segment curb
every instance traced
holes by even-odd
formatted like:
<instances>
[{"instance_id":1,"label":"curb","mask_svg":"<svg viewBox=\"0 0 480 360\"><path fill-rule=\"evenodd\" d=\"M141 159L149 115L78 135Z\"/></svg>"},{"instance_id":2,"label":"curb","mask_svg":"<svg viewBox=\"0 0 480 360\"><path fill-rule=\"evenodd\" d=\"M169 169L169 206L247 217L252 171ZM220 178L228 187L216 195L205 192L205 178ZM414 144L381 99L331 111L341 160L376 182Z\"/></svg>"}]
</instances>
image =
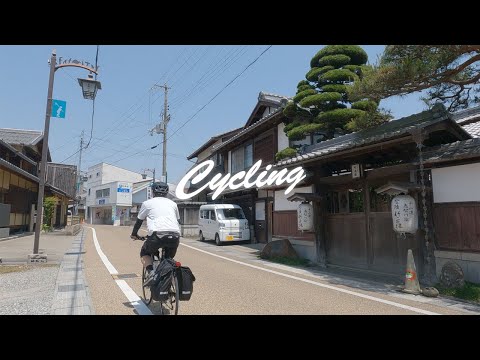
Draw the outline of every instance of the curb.
<instances>
[{"instance_id":1,"label":"curb","mask_svg":"<svg viewBox=\"0 0 480 360\"><path fill-rule=\"evenodd\" d=\"M76 235L72 244L72 248L66 252L60 266L56 282L54 298L51 309L50 314L55 315L94 315L94 310L91 298L89 288L84 275L84 266L83 257L84 251L85 229L83 229Z\"/></svg>"}]
</instances>

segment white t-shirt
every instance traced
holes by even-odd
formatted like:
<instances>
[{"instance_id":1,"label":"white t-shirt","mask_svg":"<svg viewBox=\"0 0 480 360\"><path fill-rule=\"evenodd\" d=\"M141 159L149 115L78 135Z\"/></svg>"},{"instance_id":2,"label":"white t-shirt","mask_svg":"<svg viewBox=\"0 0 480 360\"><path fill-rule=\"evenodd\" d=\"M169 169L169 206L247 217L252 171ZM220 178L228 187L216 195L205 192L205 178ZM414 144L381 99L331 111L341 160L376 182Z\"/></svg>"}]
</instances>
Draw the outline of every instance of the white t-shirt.
<instances>
[{"instance_id":1,"label":"white t-shirt","mask_svg":"<svg viewBox=\"0 0 480 360\"><path fill-rule=\"evenodd\" d=\"M165 197L155 197L144 202L143 203L138 214L138 219L143 220L147 219L148 236L151 236L154 231L168 231L177 232L180 234L179 222L180 217L177 204L171 200Z\"/></svg>"}]
</instances>

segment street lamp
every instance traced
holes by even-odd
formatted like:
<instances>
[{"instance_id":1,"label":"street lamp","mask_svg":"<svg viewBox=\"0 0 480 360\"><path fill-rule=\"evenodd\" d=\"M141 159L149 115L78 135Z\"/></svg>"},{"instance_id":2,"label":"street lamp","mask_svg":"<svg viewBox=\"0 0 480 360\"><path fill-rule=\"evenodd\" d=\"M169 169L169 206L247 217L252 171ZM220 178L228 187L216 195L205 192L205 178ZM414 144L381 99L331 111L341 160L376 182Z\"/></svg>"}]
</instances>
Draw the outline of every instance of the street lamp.
<instances>
[{"instance_id":1,"label":"street lamp","mask_svg":"<svg viewBox=\"0 0 480 360\"><path fill-rule=\"evenodd\" d=\"M39 186L37 208L37 217L34 242L33 254L38 254L39 242L41 228L43 209L44 192L46 180L47 170L48 141L50 120L52 108L52 100L54 80L55 71L64 67L75 67L82 68L90 72L89 79L78 79L83 91L84 97L86 99L94 99L96 95L97 90L102 88L100 82L93 80L92 73L98 74L97 69L84 65L82 61L74 60L57 65L56 60L56 50L54 49L51 56L50 63L50 69L48 90L46 111L43 143L42 148L42 155L39 172Z\"/></svg>"},{"instance_id":2,"label":"street lamp","mask_svg":"<svg viewBox=\"0 0 480 360\"><path fill-rule=\"evenodd\" d=\"M153 169L144 169L144 172L142 175L142 178L145 179L146 179L146 174L145 172L148 171L153 173L153 182L155 182L155 169L151 170Z\"/></svg>"},{"instance_id":3,"label":"street lamp","mask_svg":"<svg viewBox=\"0 0 480 360\"><path fill-rule=\"evenodd\" d=\"M92 73L88 74L88 79L78 79L79 84L82 88L83 93L83 97L86 99L94 100L97 90L101 89L101 84L100 82L93 79Z\"/></svg>"}]
</instances>

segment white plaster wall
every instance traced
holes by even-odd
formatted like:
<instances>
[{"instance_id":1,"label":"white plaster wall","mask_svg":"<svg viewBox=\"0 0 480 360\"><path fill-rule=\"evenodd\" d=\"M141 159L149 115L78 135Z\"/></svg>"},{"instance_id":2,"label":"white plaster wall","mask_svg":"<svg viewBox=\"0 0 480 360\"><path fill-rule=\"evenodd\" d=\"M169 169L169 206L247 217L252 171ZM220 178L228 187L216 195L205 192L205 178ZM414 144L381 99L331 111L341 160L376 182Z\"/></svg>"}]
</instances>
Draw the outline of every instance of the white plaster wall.
<instances>
[{"instance_id":1,"label":"white plaster wall","mask_svg":"<svg viewBox=\"0 0 480 360\"><path fill-rule=\"evenodd\" d=\"M281 122L278 126L277 131L277 135L278 151L280 151L288 147L289 147L289 140L284 131L285 125L282 123Z\"/></svg>"},{"instance_id":2,"label":"white plaster wall","mask_svg":"<svg viewBox=\"0 0 480 360\"><path fill-rule=\"evenodd\" d=\"M295 193L313 193L313 189L312 185L307 187L299 187L294 189L287 195L284 194L285 190L281 190L275 191L274 204L274 211L298 210L299 201L292 202L287 200L287 198Z\"/></svg>"},{"instance_id":3,"label":"white plaster wall","mask_svg":"<svg viewBox=\"0 0 480 360\"><path fill-rule=\"evenodd\" d=\"M471 164L434 169L432 169L432 176L434 203L462 202L480 201L480 163Z\"/></svg>"}]
</instances>

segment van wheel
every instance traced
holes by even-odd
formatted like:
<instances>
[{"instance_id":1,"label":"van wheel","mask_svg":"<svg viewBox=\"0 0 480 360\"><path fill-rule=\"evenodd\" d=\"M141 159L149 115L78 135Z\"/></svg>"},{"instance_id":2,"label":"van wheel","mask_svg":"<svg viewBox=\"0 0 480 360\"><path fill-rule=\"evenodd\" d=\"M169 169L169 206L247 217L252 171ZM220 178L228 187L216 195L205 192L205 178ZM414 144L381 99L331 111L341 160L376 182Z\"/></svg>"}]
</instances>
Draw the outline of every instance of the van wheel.
<instances>
[{"instance_id":1,"label":"van wheel","mask_svg":"<svg viewBox=\"0 0 480 360\"><path fill-rule=\"evenodd\" d=\"M202 231L200 231L199 236L200 236L199 240L202 242L206 241L205 240L204 236L203 235Z\"/></svg>"},{"instance_id":2,"label":"van wheel","mask_svg":"<svg viewBox=\"0 0 480 360\"><path fill-rule=\"evenodd\" d=\"M215 242L217 246L221 246L221 243L218 233L215 235Z\"/></svg>"}]
</instances>

